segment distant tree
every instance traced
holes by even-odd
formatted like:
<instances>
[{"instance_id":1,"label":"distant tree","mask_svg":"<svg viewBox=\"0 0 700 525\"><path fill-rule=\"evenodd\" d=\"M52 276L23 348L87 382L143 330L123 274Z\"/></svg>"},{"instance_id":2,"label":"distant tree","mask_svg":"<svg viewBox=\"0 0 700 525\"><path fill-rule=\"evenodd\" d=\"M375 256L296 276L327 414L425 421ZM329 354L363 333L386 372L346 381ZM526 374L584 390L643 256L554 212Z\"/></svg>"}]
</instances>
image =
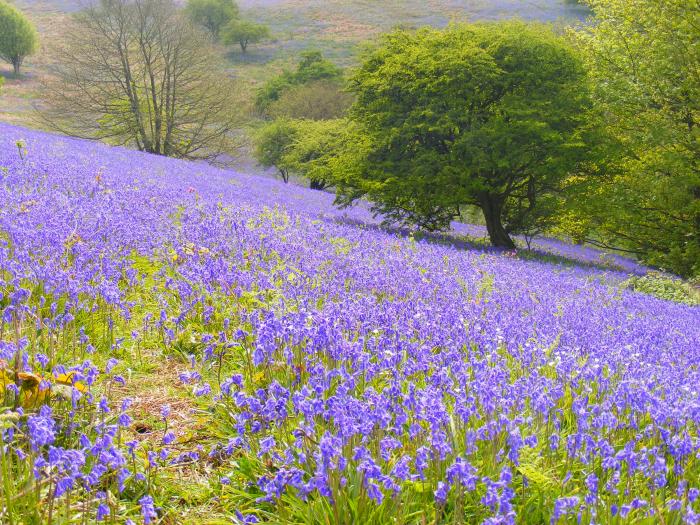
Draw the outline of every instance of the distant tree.
<instances>
[{"instance_id":1,"label":"distant tree","mask_svg":"<svg viewBox=\"0 0 700 525\"><path fill-rule=\"evenodd\" d=\"M192 21L206 28L212 35L215 39L219 38L221 29L238 16L239 12L238 5L232 0L187 0L186 13Z\"/></svg>"},{"instance_id":2,"label":"distant tree","mask_svg":"<svg viewBox=\"0 0 700 525\"><path fill-rule=\"evenodd\" d=\"M547 26L512 22L454 26L445 30L423 29L417 32L398 31L385 36L380 46L369 54L349 84L358 97L349 115L361 127L361 147L349 141L350 151L365 151L364 159L355 155L338 156L331 172L340 203L347 204L364 195L388 221L415 224L430 230L446 228L465 205L475 205L482 210L492 245L514 248L510 234L532 224L531 216L541 222L540 203L545 195L558 191L585 156L586 145L582 138L589 107L588 84L582 62L566 41Z\"/></svg>"},{"instance_id":3,"label":"distant tree","mask_svg":"<svg viewBox=\"0 0 700 525\"><path fill-rule=\"evenodd\" d=\"M206 35L182 16L173 0L102 0L92 4L76 15L68 32L72 36L54 49L56 62L52 69L52 77L46 86L47 106L42 113L48 123L67 134L94 139L102 139L119 144L130 144L143 151L172 157L216 159L231 146L231 132L237 125L232 98L234 86L225 76Z\"/></svg>"},{"instance_id":4,"label":"distant tree","mask_svg":"<svg viewBox=\"0 0 700 525\"><path fill-rule=\"evenodd\" d=\"M15 76L19 76L21 66L25 58L34 53L37 47L38 38L35 28L21 12L17 9L5 2L0 0L0 58L12 64Z\"/></svg>"},{"instance_id":5,"label":"distant tree","mask_svg":"<svg viewBox=\"0 0 700 525\"><path fill-rule=\"evenodd\" d=\"M329 60L325 59L319 51L308 51L301 54L295 71L285 71L280 75L269 80L257 93L255 104L259 112L266 114L273 103L279 99L286 92L298 86L318 81L326 81L340 86L343 73L342 69Z\"/></svg>"},{"instance_id":6,"label":"distant tree","mask_svg":"<svg viewBox=\"0 0 700 525\"><path fill-rule=\"evenodd\" d=\"M315 80L328 79L339 79L342 75L342 69L329 60L325 59L320 51L307 51L300 54L300 58L294 78L297 83L303 83Z\"/></svg>"},{"instance_id":7,"label":"distant tree","mask_svg":"<svg viewBox=\"0 0 700 525\"><path fill-rule=\"evenodd\" d=\"M267 26L244 20L234 19L223 30L223 41L227 44L239 44L243 54L247 51L248 46L262 41L270 36L270 32Z\"/></svg>"},{"instance_id":8,"label":"distant tree","mask_svg":"<svg viewBox=\"0 0 700 525\"><path fill-rule=\"evenodd\" d=\"M656 0L587 0L594 12L596 23L581 29L576 35L589 67L594 84L594 99L604 115L607 132L622 145L616 155L616 169L612 174L590 188L587 199L577 199L579 213L574 216L573 225L587 223L597 238L609 246L620 247L640 254L644 260L683 275L700 274L700 44L700 4L683 0L670 0L660 3Z\"/></svg>"},{"instance_id":9,"label":"distant tree","mask_svg":"<svg viewBox=\"0 0 700 525\"><path fill-rule=\"evenodd\" d=\"M353 95L347 92L339 82L328 80L318 80L291 87L283 92L278 99L270 105L268 113L272 118L280 118L318 120L336 119L344 116L353 101Z\"/></svg>"},{"instance_id":10,"label":"distant tree","mask_svg":"<svg viewBox=\"0 0 700 525\"><path fill-rule=\"evenodd\" d=\"M266 168L274 166L280 174L286 184L289 180L291 164L286 157L295 141L298 134L298 128L295 123L284 119L278 119L264 126L255 136L255 144L254 155L259 164Z\"/></svg>"}]
</instances>

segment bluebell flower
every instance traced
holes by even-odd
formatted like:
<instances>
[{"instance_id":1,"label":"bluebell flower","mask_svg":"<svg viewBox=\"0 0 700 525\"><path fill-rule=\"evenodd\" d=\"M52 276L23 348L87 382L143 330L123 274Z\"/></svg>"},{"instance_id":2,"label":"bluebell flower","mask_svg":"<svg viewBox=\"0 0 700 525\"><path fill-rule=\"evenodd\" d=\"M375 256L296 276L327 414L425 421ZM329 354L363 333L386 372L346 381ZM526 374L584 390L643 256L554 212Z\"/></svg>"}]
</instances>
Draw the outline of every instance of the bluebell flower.
<instances>
[{"instance_id":1,"label":"bluebell flower","mask_svg":"<svg viewBox=\"0 0 700 525\"><path fill-rule=\"evenodd\" d=\"M110 514L110 510L108 506L103 502L101 502L98 506L96 516L96 520L99 521L104 521Z\"/></svg>"},{"instance_id":2,"label":"bluebell flower","mask_svg":"<svg viewBox=\"0 0 700 525\"><path fill-rule=\"evenodd\" d=\"M141 514L145 525L150 524L153 520L157 518L157 515L153 499L151 496L146 495L139 499L139 503L141 507Z\"/></svg>"}]
</instances>

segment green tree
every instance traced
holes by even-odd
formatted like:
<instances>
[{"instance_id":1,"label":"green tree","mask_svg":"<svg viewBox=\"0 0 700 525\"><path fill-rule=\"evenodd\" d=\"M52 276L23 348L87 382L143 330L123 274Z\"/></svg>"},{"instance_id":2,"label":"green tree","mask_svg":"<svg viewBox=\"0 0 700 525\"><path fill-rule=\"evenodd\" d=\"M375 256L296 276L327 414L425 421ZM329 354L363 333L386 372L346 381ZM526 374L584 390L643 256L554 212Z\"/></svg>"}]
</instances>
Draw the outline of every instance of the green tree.
<instances>
[{"instance_id":1,"label":"green tree","mask_svg":"<svg viewBox=\"0 0 700 525\"><path fill-rule=\"evenodd\" d=\"M34 53L37 47L38 39L35 28L21 12L4 1L0 0L0 58L12 64L15 76L19 76L21 66L25 58Z\"/></svg>"},{"instance_id":2,"label":"green tree","mask_svg":"<svg viewBox=\"0 0 700 525\"><path fill-rule=\"evenodd\" d=\"M286 157L295 141L298 133L298 129L293 122L283 119L278 119L269 123L260 129L254 138L255 145L254 154L256 159L260 165L267 168L275 166L286 184L289 180L291 164Z\"/></svg>"},{"instance_id":3,"label":"green tree","mask_svg":"<svg viewBox=\"0 0 700 525\"><path fill-rule=\"evenodd\" d=\"M391 222L410 223L432 230L446 228L465 205L475 205L483 212L491 243L501 247L514 248L510 234L542 220L542 197L560 191L570 173L577 169L586 149L582 139L589 103L586 75L582 63L563 37L557 36L550 27L516 22L452 26L446 30L426 29L414 32L400 30L385 36L380 46L369 54L349 84L358 99L349 113L363 131L349 148L354 152L338 158L333 175L340 204L349 204L364 195L374 202L374 209Z\"/></svg>"},{"instance_id":4,"label":"green tree","mask_svg":"<svg viewBox=\"0 0 700 525\"><path fill-rule=\"evenodd\" d=\"M255 135L255 157L263 167L276 167L284 181L288 182L290 174L294 173L307 179L311 189L322 190L331 185L336 178L334 173L349 165L359 165L350 161L350 155L357 155L360 135L356 125L345 119L321 120L299 120L277 119L265 125ZM349 172L343 169L343 173Z\"/></svg>"},{"instance_id":5,"label":"green tree","mask_svg":"<svg viewBox=\"0 0 700 525\"><path fill-rule=\"evenodd\" d=\"M301 120L295 122L296 133L293 141L284 156L284 162L291 170L307 178L311 189L322 190L330 186L336 178L334 174L348 166L356 163L349 162L350 156L357 153L360 142L359 137L359 131L353 123L344 119L333 120Z\"/></svg>"},{"instance_id":6,"label":"green tree","mask_svg":"<svg viewBox=\"0 0 700 525\"><path fill-rule=\"evenodd\" d=\"M604 243L639 253L647 262L687 275L700 273L700 50L700 4L684 0L667 0L661 8L657 0L589 0L597 22L576 34L595 82L594 99L606 118L607 132L619 142L618 161L612 175L593 185L572 220L594 230Z\"/></svg>"},{"instance_id":7,"label":"green tree","mask_svg":"<svg viewBox=\"0 0 700 525\"><path fill-rule=\"evenodd\" d=\"M270 36L270 32L267 26L244 20L234 19L223 29L223 39L224 43L229 45L238 43L243 53L247 51L248 46L262 41Z\"/></svg>"},{"instance_id":8,"label":"green tree","mask_svg":"<svg viewBox=\"0 0 700 525\"><path fill-rule=\"evenodd\" d=\"M258 91L255 103L258 111L266 115L272 104L281 98L286 92L303 85L320 81L325 81L330 85L341 86L343 70L324 57L319 51L308 51L301 54L295 71L285 71L280 75L271 79Z\"/></svg>"},{"instance_id":9,"label":"green tree","mask_svg":"<svg viewBox=\"0 0 700 525\"><path fill-rule=\"evenodd\" d=\"M221 29L238 16L239 12L238 5L232 0L188 0L186 7L186 12L189 18L194 22L206 28L212 35L216 39L218 40Z\"/></svg>"}]
</instances>

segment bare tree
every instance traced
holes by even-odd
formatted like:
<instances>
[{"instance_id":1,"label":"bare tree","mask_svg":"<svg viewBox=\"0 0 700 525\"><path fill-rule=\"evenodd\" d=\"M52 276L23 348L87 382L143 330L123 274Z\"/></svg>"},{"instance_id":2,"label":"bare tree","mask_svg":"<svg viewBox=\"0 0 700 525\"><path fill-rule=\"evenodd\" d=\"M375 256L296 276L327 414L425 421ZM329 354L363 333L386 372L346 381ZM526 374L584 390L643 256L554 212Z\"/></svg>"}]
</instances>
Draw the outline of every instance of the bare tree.
<instances>
[{"instance_id":1,"label":"bare tree","mask_svg":"<svg viewBox=\"0 0 700 525\"><path fill-rule=\"evenodd\" d=\"M55 58L51 78L46 84L47 104L41 110L42 117L55 128L69 135L134 146L142 151L181 158L216 159L232 145L232 132L236 124L233 83L226 76L211 47L210 37L198 29L179 12L173 0L95 0L72 19L69 38L53 47Z\"/></svg>"}]
</instances>

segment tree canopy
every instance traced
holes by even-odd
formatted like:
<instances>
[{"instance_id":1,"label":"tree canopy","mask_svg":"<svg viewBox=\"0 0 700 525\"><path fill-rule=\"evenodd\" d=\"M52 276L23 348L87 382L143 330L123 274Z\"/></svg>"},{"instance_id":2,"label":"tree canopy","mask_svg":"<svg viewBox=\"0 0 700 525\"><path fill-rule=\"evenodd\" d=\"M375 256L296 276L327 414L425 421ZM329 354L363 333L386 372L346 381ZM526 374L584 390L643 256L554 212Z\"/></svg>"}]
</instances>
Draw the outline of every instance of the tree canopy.
<instances>
[{"instance_id":1,"label":"tree canopy","mask_svg":"<svg viewBox=\"0 0 700 525\"><path fill-rule=\"evenodd\" d=\"M347 164L346 157L351 145L356 145L356 128L353 123L344 119L314 120L300 120L276 119L263 126L256 135L255 157L264 168L274 166L278 170L284 181L288 182L290 174L294 173L307 179L312 189L323 190L333 183L335 170Z\"/></svg>"},{"instance_id":2,"label":"tree canopy","mask_svg":"<svg viewBox=\"0 0 700 525\"><path fill-rule=\"evenodd\" d=\"M38 40L37 34L35 28L29 21L19 10L2 0L0 0L0 58L12 64L14 73L17 77L20 73L20 69L26 57L32 54L36 51Z\"/></svg>"},{"instance_id":3,"label":"tree canopy","mask_svg":"<svg viewBox=\"0 0 700 525\"><path fill-rule=\"evenodd\" d=\"M218 40L221 29L239 15L239 10L238 5L232 0L187 0L186 11L192 21L206 28L212 35L216 39Z\"/></svg>"},{"instance_id":4,"label":"tree canopy","mask_svg":"<svg viewBox=\"0 0 700 525\"><path fill-rule=\"evenodd\" d=\"M269 28L265 25L239 19L235 19L230 21L223 30L223 41L227 44L236 44L240 45L241 50L244 54L247 50L249 45L261 42L270 36Z\"/></svg>"},{"instance_id":5,"label":"tree canopy","mask_svg":"<svg viewBox=\"0 0 700 525\"><path fill-rule=\"evenodd\" d=\"M579 198L577 219L609 245L619 246L640 254L646 261L685 275L700 273L700 135L698 126L700 111L700 4L683 0L668 0L661 6L654 0L589 0L597 22L576 34L595 84L595 101L604 115L607 132L618 140L620 147L611 158L616 169L600 184L592 186L585 201Z\"/></svg>"},{"instance_id":6,"label":"tree canopy","mask_svg":"<svg viewBox=\"0 0 700 525\"><path fill-rule=\"evenodd\" d=\"M445 229L465 205L474 205L482 209L491 241L496 246L513 248L510 233L524 227L530 217L541 219L539 204L544 195L557 191L584 157L585 145L582 136L590 103L585 71L578 57L563 37L557 36L549 27L515 22L452 26L445 30L425 29L414 32L399 30L384 37L379 47L371 51L349 83L357 99L349 114L361 131L345 155L335 156L333 175L340 203L348 204L365 195L388 221L415 224L430 230Z\"/></svg>"},{"instance_id":7,"label":"tree canopy","mask_svg":"<svg viewBox=\"0 0 700 525\"><path fill-rule=\"evenodd\" d=\"M322 190L332 185L334 180L334 173L338 167L344 164L350 147L357 144L355 137L357 131L353 123L342 118L332 120L301 120L295 122L295 131L294 140L282 159L291 170L308 179L310 188L318 190Z\"/></svg>"}]
</instances>

